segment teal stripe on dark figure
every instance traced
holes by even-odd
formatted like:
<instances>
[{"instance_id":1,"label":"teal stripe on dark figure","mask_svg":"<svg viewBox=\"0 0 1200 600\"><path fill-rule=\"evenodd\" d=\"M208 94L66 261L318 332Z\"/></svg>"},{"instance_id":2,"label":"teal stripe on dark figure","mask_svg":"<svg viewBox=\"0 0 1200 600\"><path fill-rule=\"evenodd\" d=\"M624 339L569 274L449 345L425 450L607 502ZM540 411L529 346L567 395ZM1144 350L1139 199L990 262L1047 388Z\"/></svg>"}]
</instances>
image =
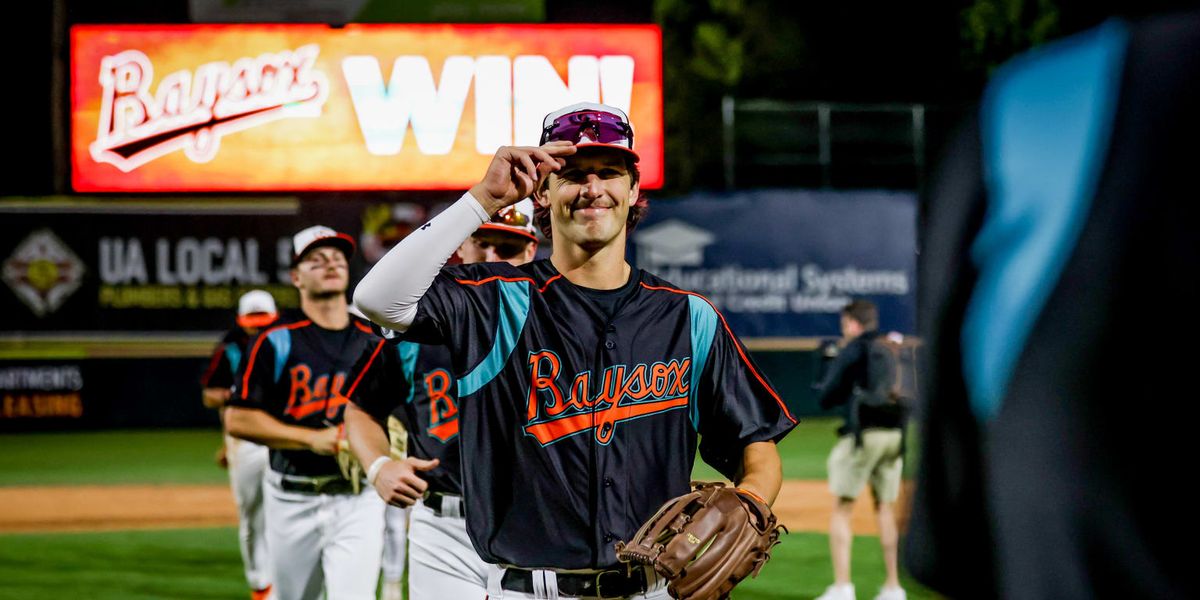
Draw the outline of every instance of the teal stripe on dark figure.
<instances>
[{"instance_id":1,"label":"teal stripe on dark figure","mask_svg":"<svg viewBox=\"0 0 1200 600\"><path fill-rule=\"evenodd\" d=\"M691 375L689 391L689 413L694 428L698 429L699 413L699 405L697 394L700 378L705 368L713 342L717 326L718 317L714 308L702 298L692 295L688 295L692 356Z\"/></svg>"},{"instance_id":2,"label":"teal stripe on dark figure","mask_svg":"<svg viewBox=\"0 0 1200 600\"><path fill-rule=\"evenodd\" d=\"M530 284L526 281L518 281L514 282L497 280L499 304L498 311L499 318L492 348L486 357L469 373L458 381L458 396L462 398L476 392L492 380L502 369L515 347L523 329L528 315L530 300Z\"/></svg>"},{"instance_id":3,"label":"teal stripe on dark figure","mask_svg":"<svg viewBox=\"0 0 1200 600\"><path fill-rule=\"evenodd\" d=\"M988 420L998 414L1009 382L1028 336L1063 271L1087 219L1108 147L1128 36L1127 24L1114 19L1100 28L1034 52L1003 69L986 91L980 116L983 142L984 181L989 202L980 233L971 249L971 257L979 271L979 280L967 308L962 336L963 366L972 409L979 420Z\"/></svg>"},{"instance_id":4,"label":"teal stripe on dark figure","mask_svg":"<svg viewBox=\"0 0 1200 600\"><path fill-rule=\"evenodd\" d=\"M279 381L285 364L290 354L291 340L291 329L281 328L268 333L267 338L274 348L275 352L274 377L274 381Z\"/></svg>"},{"instance_id":5,"label":"teal stripe on dark figure","mask_svg":"<svg viewBox=\"0 0 1200 600\"><path fill-rule=\"evenodd\" d=\"M236 373L240 366L242 355L241 349L234 343L230 342L226 344L225 353L231 366L231 372Z\"/></svg>"},{"instance_id":6,"label":"teal stripe on dark figure","mask_svg":"<svg viewBox=\"0 0 1200 600\"><path fill-rule=\"evenodd\" d=\"M411 383L409 392L405 400L406 403L411 403L415 396L416 386L419 385L415 377L416 363L419 352L419 345L415 343L406 341L396 344L396 350L400 359L404 378Z\"/></svg>"}]
</instances>

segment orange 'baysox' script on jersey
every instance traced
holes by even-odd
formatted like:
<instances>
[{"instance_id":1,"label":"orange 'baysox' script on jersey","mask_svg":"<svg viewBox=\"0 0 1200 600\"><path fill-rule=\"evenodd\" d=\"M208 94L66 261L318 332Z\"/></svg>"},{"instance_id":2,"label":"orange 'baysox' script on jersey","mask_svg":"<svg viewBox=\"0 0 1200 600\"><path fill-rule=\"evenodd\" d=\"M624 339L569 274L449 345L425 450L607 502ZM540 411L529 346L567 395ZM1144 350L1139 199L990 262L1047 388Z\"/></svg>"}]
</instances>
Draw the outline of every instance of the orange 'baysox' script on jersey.
<instances>
[{"instance_id":1,"label":"orange 'baysox' script on jersey","mask_svg":"<svg viewBox=\"0 0 1200 600\"><path fill-rule=\"evenodd\" d=\"M561 370L561 360L553 351L543 350L529 354L530 378L531 382L525 431L544 446L595 427L597 441L606 445L611 439L617 422L643 417L686 406L689 398L691 358L673 359L665 363L609 366L603 370L599 391L593 397L591 371L585 371L575 375L567 395L558 387L557 380Z\"/></svg>"},{"instance_id":2,"label":"orange 'baysox' script on jersey","mask_svg":"<svg viewBox=\"0 0 1200 600\"><path fill-rule=\"evenodd\" d=\"M346 377L345 373L337 373L332 376L332 385L330 385L331 376L327 374L319 376L312 385L312 371L308 365L302 363L289 368L289 375L291 384L288 403L284 412L298 420L324 409L327 418L333 419L337 416L340 408L347 400L341 393Z\"/></svg>"}]
</instances>

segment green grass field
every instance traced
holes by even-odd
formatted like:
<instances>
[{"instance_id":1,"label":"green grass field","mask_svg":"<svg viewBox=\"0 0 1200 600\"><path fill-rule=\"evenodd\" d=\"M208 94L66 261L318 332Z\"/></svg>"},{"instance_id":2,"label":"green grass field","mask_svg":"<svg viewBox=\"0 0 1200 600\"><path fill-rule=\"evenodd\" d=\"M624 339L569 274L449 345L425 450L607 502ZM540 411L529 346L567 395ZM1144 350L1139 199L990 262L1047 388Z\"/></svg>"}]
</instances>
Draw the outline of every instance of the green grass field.
<instances>
[{"instance_id":1,"label":"green grass field","mask_svg":"<svg viewBox=\"0 0 1200 600\"><path fill-rule=\"evenodd\" d=\"M99 432L7 434L0 436L0 486L29 485L132 484L156 483L165 484L220 484L228 481L225 471L216 466L213 456L223 440L219 430L197 429L193 430L109 431Z\"/></svg>"},{"instance_id":2,"label":"green grass field","mask_svg":"<svg viewBox=\"0 0 1200 600\"><path fill-rule=\"evenodd\" d=\"M128 600L184 598L247 598L233 527L200 529L38 534L0 534L0 599L86 598L90 600ZM174 430L0 435L0 486L33 485L172 483L226 483L226 473L213 464L213 455L222 437L215 430ZM739 600L810 599L821 593L831 579L826 535L798 533L786 535L759 579L742 583L733 597ZM780 444L785 479L824 479L826 456L834 441L835 419L808 419ZM883 579L880 552L876 537L858 537L853 547L853 574L860 598L872 598ZM904 582L911 599L935 598L911 581ZM699 464L696 479L720 478L713 470Z\"/></svg>"},{"instance_id":3,"label":"green grass field","mask_svg":"<svg viewBox=\"0 0 1200 600\"><path fill-rule=\"evenodd\" d=\"M203 529L130 531L58 534L11 534L0 537L0 599L39 599L76 598L94 600L141 600L175 598L249 598L242 571L234 527Z\"/></svg>"},{"instance_id":4,"label":"green grass field","mask_svg":"<svg viewBox=\"0 0 1200 600\"><path fill-rule=\"evenodd\" d=\"M236 543L236 531L231 528L59 534L13 534L0 537L0 599L46 600L68 598L85 598L89 600L122 600L247 598ZM811 599L822 592L830 577L826 536L818 534L788 534L758 579L743 582L732 596L738 600L779 600ZM854 579L861 598L871 598L882 581L879 546L874 538L860 537L855 540L853 562ZM907 580L905 585L912 599L935 598Z\"/></svg>"},{"instance_id":5,"label":"green grass field","mask_svg":"<svg viewBox=\"0 0 1200 600\"><path fill-rule=\"evenodd\" d=\"M225 483L226 473L214 465L213 456L221 442L221 433L215 430L193 429L188 430L7 434L0 436L0 486L32 485L125 484L146 483L179 484ZM825 460L835 440L836 419L816 418L804 420L780 445L785 479L825 479ZM694 476L698 479L720 479L716 472L698 461Z\"/></svg>"}]
</instances>

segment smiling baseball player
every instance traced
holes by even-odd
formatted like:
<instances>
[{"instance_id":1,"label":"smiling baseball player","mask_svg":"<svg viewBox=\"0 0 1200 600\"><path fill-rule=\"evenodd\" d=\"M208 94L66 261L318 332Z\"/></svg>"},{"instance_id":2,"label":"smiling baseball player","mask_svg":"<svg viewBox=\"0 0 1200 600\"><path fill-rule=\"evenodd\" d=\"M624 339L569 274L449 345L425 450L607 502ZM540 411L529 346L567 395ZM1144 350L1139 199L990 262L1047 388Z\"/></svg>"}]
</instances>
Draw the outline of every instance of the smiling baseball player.
<instances>
[{"instance_id":1,"label":"smiling baseball player","mask_svg":"<svg viewBox=\"0 0 1200 600\"><path fill-rule=\"evenodd\" d=\"M410 341L448 345L459 401L459 433L468 533L477 552L489 564L488 598L667 598L666 584L651 570L618 562L614 542L629 539L664 502L687 492L697 446L704 459L748 492L772 502L782 482L776 442L797 423L710 302L626 263L626 235L644 212L630 121L619 108L587 103L567 107L545 117L541 147L505 147L497 151L482 181L448 209L400 242L364 277L355 294L356 304L377 324L400 331ZM441 268L459 244L501 209L532 194L539 228L553 241L552 257L517 267L501 262ZM411 503L419 498L422 463L410 457L389 491L396 502Z\"/></svg>"}]
</instances>

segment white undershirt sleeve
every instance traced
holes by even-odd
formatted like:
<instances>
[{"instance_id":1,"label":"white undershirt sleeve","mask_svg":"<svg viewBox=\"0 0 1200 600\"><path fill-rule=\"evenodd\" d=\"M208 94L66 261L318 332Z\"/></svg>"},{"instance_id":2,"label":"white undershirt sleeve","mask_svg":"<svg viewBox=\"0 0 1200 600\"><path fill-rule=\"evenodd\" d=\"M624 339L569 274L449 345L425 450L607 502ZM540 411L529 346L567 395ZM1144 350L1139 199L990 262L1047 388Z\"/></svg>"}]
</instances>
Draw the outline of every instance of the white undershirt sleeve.
<instances>
[{"instance_id":1,"label":"white undershirt sleeve","mask_svg":"<svg viewBox=\"0 0 1200 600\"><path fill-rule=\"evenodd\" d=\"M354 303L370 320L381 326L403 332L413 323L417 313L418 303L454 251L490 217L477 200L468 193L422 227L412 232L390 250L360 281L353 295Z\"/></svg>"}]
</instances>

